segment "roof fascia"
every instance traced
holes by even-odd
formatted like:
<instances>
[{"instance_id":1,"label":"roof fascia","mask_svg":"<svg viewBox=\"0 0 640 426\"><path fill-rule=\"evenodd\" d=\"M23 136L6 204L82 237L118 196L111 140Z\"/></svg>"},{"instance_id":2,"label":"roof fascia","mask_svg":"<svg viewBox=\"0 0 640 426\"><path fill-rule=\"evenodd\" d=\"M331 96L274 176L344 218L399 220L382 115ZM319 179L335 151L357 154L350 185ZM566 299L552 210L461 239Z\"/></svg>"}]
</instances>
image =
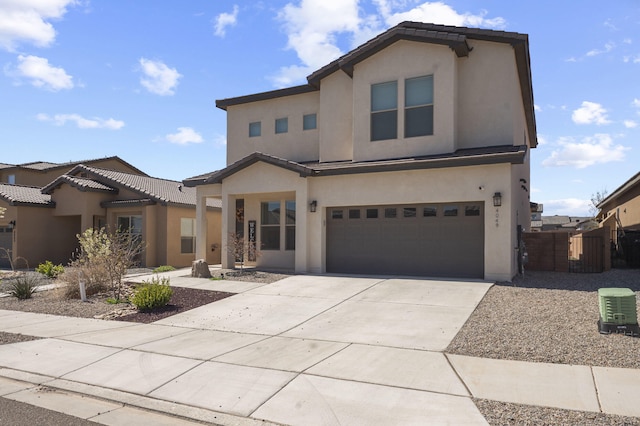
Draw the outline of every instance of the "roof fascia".
<instances>
[{"instance_id":1,"label":"roof fascia","mask_svg":"<svg viewBox=\"0 0 640 426\"><path fill-rule=\"evenodd\" d=\"M216 107L226 111L229 106L231 106L283 97L308 93L313 92L318 90L318 88L308 84L271 91L231 98L216 100Z\"/></svg>"}]
</instances>

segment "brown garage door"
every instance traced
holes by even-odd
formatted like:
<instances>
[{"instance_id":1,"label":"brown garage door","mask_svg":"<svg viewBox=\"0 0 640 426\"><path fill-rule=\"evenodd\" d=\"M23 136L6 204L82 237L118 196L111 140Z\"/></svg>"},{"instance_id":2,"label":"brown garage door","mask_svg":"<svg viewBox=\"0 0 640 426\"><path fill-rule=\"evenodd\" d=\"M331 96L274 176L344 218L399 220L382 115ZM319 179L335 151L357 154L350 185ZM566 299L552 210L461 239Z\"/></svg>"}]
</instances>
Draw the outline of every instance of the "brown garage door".
<instances>
[{"instance_id":1,"label":"brown garage door","mask_svg":"<svg viewBox=\"0 0 640 426\"><path fill-rule=\"evenodd\" d=\"M327 271L337 273L393 274L444 277L457 277L484 278L484 206L482 202L472 203L426 204L414 205L335 207L327 210Z\"/></svg>"}]
</instances>

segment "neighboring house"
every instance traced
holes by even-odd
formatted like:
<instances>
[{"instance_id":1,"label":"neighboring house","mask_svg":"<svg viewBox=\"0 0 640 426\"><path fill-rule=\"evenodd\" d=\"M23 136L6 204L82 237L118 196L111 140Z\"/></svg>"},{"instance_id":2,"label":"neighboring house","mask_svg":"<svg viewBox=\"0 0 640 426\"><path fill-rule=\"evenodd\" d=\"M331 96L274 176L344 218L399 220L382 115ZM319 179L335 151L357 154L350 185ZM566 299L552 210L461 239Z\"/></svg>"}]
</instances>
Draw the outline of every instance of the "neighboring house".
<instances>
[{"instance_id":1,"label":"neighboring house","mask_svg":"<svg viewBox=\"0 0 640 426\"><path fill-rule=\"evenodd\" d=\"M541 231L559 231L573 233L586 230L593 229L591 225L593 218L591 217L577 217L562 215L556 215L552 216L541 216ZM533 221L532 223L532 229L533 227Z\"/></svg>"},{"instance_id":2,"label":"neighboring house","mask_svg":"<svg viewBox=\"0 0 640 426\"><path fill-rule=\"evenodd\" d=\"M542 230L542 222L543 204L538 203L530 202L531 219L530 232L538 232Z\"/></svg>"},{"instance_id":3,"label":"neighboring house","mask_svg":"<svg viewBox=\"0 0 640 426\"><path fill-rule=\"evenodd\" d=\"M597 215L597 219L602 226L608 226L614 231L621 227L625 230L631 230L640 231L640 172L639 172L615 190L596 206L599 210Z\"/></svg>"},{"instance_id":4,"label":"neighboring house","mask_svg":"<svg viewBox=\"0 0 640 426\"><path fill-rule=\"evenodd\" d=\"M176 267L189 266L195 258L195 245L196 191L192 188L186 188L179 182L80 164L58 176L43 187L0 183L0 206L8 208L1 225L5 238L0 240L2 246L11 250L14 258L22 257L33 267L46 260L66 264L78 247L76 235L89 228L99 228L106 226L113 230L120 229L137 234L146 242L146 248L141 260L143 266L171 265ZM206 205L206 216L209 222L205 244L209 250L203 256L210 263L220 263L220 200L209 200Z\"/></svg>"},{"instance_id":5,"label":"neighboring house","mask_svg":"<svg viewBox=\"0 0 640 426\"><path fill-rule=\"evenodd\" d=\"M184 180L185 185L197 187L199 212L207 199L222 200L222 245L227 246L230 232L240 232L250 241L255 241L261 253L254 262L260 267L293 270L300 273L352 273L466 277L494 280L510 280L517 272L516 254L518 227L528 230L530 223L529 192L525 184L530 181L530 151L537 143L527 34L403 22L311 74L306 85L217 101L216 105L227 112L227 168ZM197 258L206 253L204 216L199 213ZM228 254L221 259L224 267L233 267L235 258Z\"/></svg>"},{"instance_id":6,"label":"neighboring house","mask_svg":"<svg viewBox=\"0 0 640 426\"><path fill-rule=\"evenodd\" d=\"M30 186L42 186L46 185L78 164L83 164L88 166L97 167L145 176L149 176L135 167L116 156L65 163L55 163L39 161L15 165L0 163L0 183L16 184Z\"/></svg>"}]
</instances>

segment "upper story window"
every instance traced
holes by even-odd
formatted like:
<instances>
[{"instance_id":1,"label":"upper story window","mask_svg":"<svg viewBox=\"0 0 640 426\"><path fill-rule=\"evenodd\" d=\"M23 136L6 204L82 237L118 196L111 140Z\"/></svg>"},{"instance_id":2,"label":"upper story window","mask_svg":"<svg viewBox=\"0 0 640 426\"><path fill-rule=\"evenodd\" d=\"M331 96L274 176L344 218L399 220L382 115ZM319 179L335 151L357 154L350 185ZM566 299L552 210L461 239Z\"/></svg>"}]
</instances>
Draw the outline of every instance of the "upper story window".
<instances>
[{"instance_id":1,"label":"upper story window","mask_svg":"<svg viewBox=\"0 0 640 426\"><path fill-rule=\"evenodd\" d=\"M275 132L276 134L283 133L287 133L288 131L288 118L286 117L284 118L280 118L275 120Z\"/></svg>"},{"instance_id":2,"label":"upper story window","mask_svg":"<svg viewBox=\"0 0 640 426\"><path fill-rule=\"evenodd\" d=\"M405 137L412 137L429 135L433 135L433 75L429 75L405 80Z\"/></svg>"},{"instance_id":3,"label":"upper story window","mask_svg":"<svg viewBox=\"0 0 640 426\"><path fill-rule=\"evenodd\" d=\"M382 83L371 85L371 140L373 141L397 138L397 124L398 120L397 115L397 81Z\"/></svg>"},{"instance_id":4,"label":"upper story window","mask_svg":"<svg viewBox=\"0 0 640 426\"><path fill-rule=\"evenodd\" d=\"M315 114L307 114L303 116L303 130L309 130L316 129L317 127L317 115Z\"/></svg>"},{"instance_id":5,"label":"upper story window","mask_svg":"<svg viewBox=\"0 0 640 426\"><path fill-rule=\"evenodd\" d=\"M7 176L7 183L11 184L15 184L15 175L13 174L11 174Z\"/></svg>"},{"instance_id":6,"label":"upper story window","mask_svg":"<svg viewBox=\"0 0 640 426\"><path fill-rule=\"evenodd\" d=\"M249 137L254 137L261 136L261 122L251 122L253 123L249 123Z\"/></svg>"}]
</instances>

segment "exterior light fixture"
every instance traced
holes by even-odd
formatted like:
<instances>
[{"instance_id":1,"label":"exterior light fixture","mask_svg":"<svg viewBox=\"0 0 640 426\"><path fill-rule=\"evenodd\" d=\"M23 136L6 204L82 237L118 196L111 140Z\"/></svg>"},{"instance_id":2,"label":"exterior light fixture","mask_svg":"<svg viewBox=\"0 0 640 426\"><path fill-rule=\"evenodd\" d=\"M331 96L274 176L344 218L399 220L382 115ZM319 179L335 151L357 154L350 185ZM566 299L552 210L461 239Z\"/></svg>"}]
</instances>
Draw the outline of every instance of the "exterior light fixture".
<instances>
[{"instance_id":1,"label":"exterior light fixture","mask_svg":"<svg viewBox=\"0 0 640 426\"><path fill-rule=\"evenodd\" d=\"M9 222L9 227L12 231L14 229L16 225L16 221L14 220L13 220Z\"/></svg>"},{"instance_id":2,"label":"exterior light fixture","mask_svg":"<svg viewBox=\"0 0 640 426\"><path fill-rule=\"evenodd\" d=\"M502 202L501 193L499 192L495 192L493 196L493 204L496 208L497 207L501 206Z\"/></svg>"},{"instance_id":3,"label":"exterior light fixture","mask_svg":"<svg viewBox=\"0 0 640 426\"><path fill-rule=\"evenodd\" d=\"M317 202L316 200L312 200L310 204L310 212L315 213L317 209Z\"/></svg>"}]
</instances>

